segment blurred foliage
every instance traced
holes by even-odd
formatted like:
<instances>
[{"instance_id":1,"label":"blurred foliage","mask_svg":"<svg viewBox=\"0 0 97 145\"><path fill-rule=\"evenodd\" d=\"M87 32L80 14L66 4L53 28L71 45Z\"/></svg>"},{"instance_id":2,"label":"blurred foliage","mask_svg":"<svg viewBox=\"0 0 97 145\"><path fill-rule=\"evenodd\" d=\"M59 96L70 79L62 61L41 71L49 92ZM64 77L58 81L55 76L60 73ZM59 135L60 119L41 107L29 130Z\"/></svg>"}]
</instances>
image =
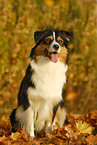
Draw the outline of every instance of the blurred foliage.
<instances>
[{"instance_id":1,"label":"blurred foliage","mask_svg":"<svg viewBox=\"0 0 97 145\"><path fill-rule=\"evenodd\" d=\"M42 30L47 28L67 30L70 30L74 32L74 36L75 38L73 42L69 45L71 58L70 57L69 69L67 75L67 83L64 88L63 95L68 112L69 111L73 111L79 113L85 113L91 111L89 110L97 109L97 41L97 2L90 0L47 0L0 0L0 115L10 116L9 115L11 111L17 104L17 95L21 81L25 73L25 71L29 62L28 58L32 47L34 43L33 35L35 30Z\"/></svg>"}]
</instances>

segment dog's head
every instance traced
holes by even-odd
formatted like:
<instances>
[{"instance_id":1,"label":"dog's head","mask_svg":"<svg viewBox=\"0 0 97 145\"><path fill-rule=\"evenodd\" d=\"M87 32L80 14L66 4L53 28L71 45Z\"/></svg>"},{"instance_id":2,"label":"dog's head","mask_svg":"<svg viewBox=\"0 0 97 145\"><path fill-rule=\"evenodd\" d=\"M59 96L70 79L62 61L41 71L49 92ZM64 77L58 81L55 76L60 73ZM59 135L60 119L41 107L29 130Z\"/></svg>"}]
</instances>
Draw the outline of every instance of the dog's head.
<instances>
[{"instance_id":1,"label":"dog's head","mask_svg":"<svg viewBox=\"0 0 97 145\"><path fill-rule=\"evenodd\" d=\"M36 45L32 49L30 56L31 59L35 59L37 61L42 57L44 57L49 60L53 62L53 63L57 63L58 61L58 60L64 63L67 63L68 59L68 44L71 36L72 39L73 37L73 33L70 31L66 31L58 30L54 31L50 30L46 30L44 31L37 31L34 33L34 37Z\"/></svg>"}]
</instances>

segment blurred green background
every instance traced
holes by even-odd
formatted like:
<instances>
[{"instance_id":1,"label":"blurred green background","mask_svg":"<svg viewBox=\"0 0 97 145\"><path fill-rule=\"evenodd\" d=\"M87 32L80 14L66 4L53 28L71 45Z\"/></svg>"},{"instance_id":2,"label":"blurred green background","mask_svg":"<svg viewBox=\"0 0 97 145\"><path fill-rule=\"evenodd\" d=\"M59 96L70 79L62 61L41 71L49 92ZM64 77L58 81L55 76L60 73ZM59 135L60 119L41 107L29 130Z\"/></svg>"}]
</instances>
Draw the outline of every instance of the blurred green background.
<instances>
[{"instance_id":1,"label":"blurred green background","mask_svg":"<svg viewBox=\"0 0 97 145\"><path fill-rule=\"evenodd\" d=\"M17 96L20 84L25 74L26 69L29 63L29 59L28 58L32 47L34 43L34 39L33 35L36 30L43 30L47 28L67 30L73 31L75 39L71 41L69 46L70 50L70 55L69 68L67 74L67 83L64 87L63 94L65 105L68 112L72 112L81 114L83 113L87 113L92 110L97 109L97 0L87 0L0 0L0 116L2 120L8 118L13 108L17 107Z\"/></svg>"}]
</instances>

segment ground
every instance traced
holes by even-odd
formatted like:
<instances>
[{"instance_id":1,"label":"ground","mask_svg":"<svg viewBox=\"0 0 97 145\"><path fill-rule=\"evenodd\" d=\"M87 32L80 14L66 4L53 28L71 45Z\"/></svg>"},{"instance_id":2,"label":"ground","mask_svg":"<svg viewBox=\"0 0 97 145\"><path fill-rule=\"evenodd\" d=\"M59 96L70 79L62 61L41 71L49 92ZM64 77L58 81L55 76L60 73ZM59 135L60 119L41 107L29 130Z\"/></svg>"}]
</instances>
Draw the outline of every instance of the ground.
<instances>
[{"instance_id":1,"label":"ground","mask_svg":"<svg viewBox=\"0 0 97 145\"><path fill-rule=\"evenodd\" d=\"M43 133L43 135L39 138L35 136L32 140L27 133L26 135L23 130L19 130L16 132L15 133L11 131L11 126L9 121L7 120L3 120L3 122L0 122L0 145L9 145L13 144L16 145L18 142L18 145L22 145L20 144L27 145L38 145L42 144L55 145L65 145L69 144L74 145L88 145L86 144L92 145L96 145L97 143L97 110L96 110L84 115L80 116L76 114L69 114L67 115L68 121L68 125L64 124L64 126L63 128L59 128L56 124L56 126L54 126L54 131L51 131L51 133Z\"/></svg>"}]
</instances>

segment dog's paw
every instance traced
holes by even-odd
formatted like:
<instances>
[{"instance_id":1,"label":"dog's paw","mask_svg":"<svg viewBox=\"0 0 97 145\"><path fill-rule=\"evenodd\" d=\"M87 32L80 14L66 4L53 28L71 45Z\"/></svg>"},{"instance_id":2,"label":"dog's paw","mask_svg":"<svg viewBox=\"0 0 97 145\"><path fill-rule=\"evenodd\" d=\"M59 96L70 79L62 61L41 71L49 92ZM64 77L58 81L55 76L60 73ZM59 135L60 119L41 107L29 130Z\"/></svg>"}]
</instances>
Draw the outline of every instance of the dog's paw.
<instances>
[{"instance_id":1,"label":"dog's paw","mask_svg":"<svg viewBox=\"0 0 97 145\"><path fill-rule=\"evenodd\" d=\"M29 134L30 138L32 138L33 139L35 135L34 136L34 132L30 132Z\"/></svg>"},{"instance_id":2,"label":"dog's paw","mask_svg":"<svg viewBox=\"0 0 97 145\"><path fill-rule=\"evenodd\" d=\"M34 137L35 136L31 136L29 137L33 139Z\"/></svg>"},{"instance_id":3,"label":"dog's paw","mask_svg":"<svg viewBox=\"0 0 97 145\"><path fill-rule=\"evenodd\" d=\"M53 125L51 125L46 128L46 133L50 133L50 131L54 131Z\"/></svg>"}]
</instances>

